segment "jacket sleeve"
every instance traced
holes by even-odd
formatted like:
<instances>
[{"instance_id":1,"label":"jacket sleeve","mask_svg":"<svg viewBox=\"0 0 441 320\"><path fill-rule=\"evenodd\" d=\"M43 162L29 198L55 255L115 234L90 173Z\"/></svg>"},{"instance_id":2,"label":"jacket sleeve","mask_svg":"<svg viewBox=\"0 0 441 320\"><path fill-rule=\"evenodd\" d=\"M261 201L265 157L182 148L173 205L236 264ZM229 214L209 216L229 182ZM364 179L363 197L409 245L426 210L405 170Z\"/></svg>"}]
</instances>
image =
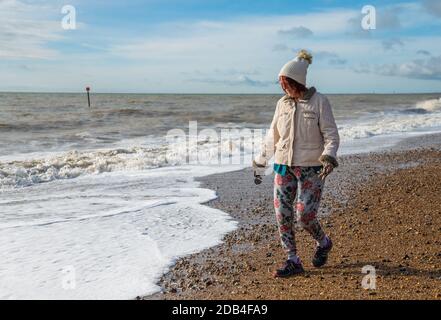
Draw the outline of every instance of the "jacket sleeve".
<instances>
[{"instance_id":1,"label":"jacket sleeve","mask_svg":"<svg viewBox=\"0 0 441 320\"><path fill-rule=\"evenodd\" d=\"M322 154L322 157L330 156L336 159L337 153L339 147L340 139L337 127L330 104L326 96L322 101L320 105L320 111L319 122L320 130L323 136L324 140L324 150Z\"/></svg>"},{"instance_id":2,"label":"jacket sleeve","mask_svg":"<svg viewBox=\"0 0 441 320\"><path fill-rule=\"evenodd\" d=\"M280 136L277 127L278 118L279 110L279 103L277 103L275 113L270 127L267 133L262 142L261 147L260 153L255 157L254 161L259 165L267 167L269 160L274 156L275 150L276 145L280 138Z\"/></svg>"}]
</instances>

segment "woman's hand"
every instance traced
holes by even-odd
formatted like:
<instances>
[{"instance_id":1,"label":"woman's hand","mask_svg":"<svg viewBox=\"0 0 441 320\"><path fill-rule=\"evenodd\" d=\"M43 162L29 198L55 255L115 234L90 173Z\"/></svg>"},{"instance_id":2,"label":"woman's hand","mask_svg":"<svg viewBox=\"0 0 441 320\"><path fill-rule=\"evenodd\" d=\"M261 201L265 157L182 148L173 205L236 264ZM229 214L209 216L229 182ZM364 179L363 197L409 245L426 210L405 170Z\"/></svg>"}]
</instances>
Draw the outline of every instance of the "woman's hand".
<instances>
[{"instance_id":1,"label":"woman's hand","mask_svg":"<svg viewBox=\"0 0 441 320\"><path fill-rule=\"evenodd\" d=\"M262 176L264 175L265 171L265 166L261 165L257 163L253 160L253 166L252 164L254 171L254 182L257 186L258 185L262 183Z\"/></svg>"},{"instance_id":2,"label":"woman's hand","mask_svg":"<svg viewBox=\"0 0 441 320\"><path fill-rule=\"evenodd\" d=\"M327 155L322 155L319 159L323 166L323 168L320 173L319 176L322 180L325 180L328 175L334 170L334 168L338 167L338 163L336 159L334 157Z\"/></svg>"},{"instance_id":3,"label":"woman's hand","mask_svg":"<svg viewBox=\"0 0 441 320\"><path fill-rule=\"evenodd\" d=\"M322 180L326 180L324 179L332 172L334 168L332 164L329 163L325 165L324 166L319 176Z\"/></svg>"}]
</instances>

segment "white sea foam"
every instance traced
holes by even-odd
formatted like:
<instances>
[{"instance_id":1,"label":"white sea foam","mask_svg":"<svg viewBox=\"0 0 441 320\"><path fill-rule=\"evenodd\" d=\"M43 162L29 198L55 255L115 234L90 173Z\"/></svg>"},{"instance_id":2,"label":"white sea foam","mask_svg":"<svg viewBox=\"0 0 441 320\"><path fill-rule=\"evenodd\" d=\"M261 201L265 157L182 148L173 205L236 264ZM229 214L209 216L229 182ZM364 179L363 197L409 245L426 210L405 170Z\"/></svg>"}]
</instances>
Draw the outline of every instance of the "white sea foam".
<instances>
[{"instance_id":1,"label":"white sea foam","mask_svg":"<svg viewBox=\"0 0 441 320\"><path fill-rule=\"evenodd\" d=\"M441 98L437 98L439 99L431 99L422 101L417 103L416 107L419 108L421 108L431 112L437 111L441 111Z\"/></svg>"},{"instance_id":2,"label":"white sea foam","mask_svg":"<svg viewBox=\"0 0 441 320\"><path fill-rule=\"evenodd\" d=\"M22 158L16 161L6 157L0 164L0 188L4 189L29 186L61 179L70 179L85 175L128 170L144 170L148 169L183 165L189 163L220 164L221 158L224 164L230 158L236 156L251 155L253 151L253 136L236 133L235 135L231 134L229 138L224 140L199 139L198 143L167 143L159 139L155 141L138 139L129 140L118 143L121 147L116 149L82 151L76 150L64 153L36 155L30 159ZM249 156L238 160L247 165L252 162ZM195 155L195 159L187 158ZM261 139L256 141L260 143Z\"/></svg>"},{"instance_id":3,"label":"white sea foam","mask_svg":"<svg viewBox=\"0 0 441 320\"><path fill-rule=\"evenodd\" d=\"M129 299L139 295L152 293L158 290L156 283L159 277L177 257L195 252L219 243L222 236L236 227L236 223L227 214L200 204L216 197L214 191L199 188L191 177L218 172L218 168L188 167L184 170L175 168L133 172L114 172L68 180L60 180L47 184L1 193L2 214L0 218L0 250L2 254L0 292L0 299Z\"/></svg>"},{"instance_id":4,"label":"white sea foam","mask_svg":"<svg viewBox=\"0 0 441 320\"><path fill-rule=\"evenodd\" d=\"M441 100L433 99L435 100L428 100L417 103L416 108L403 109L398 111L378 112L356 119L347 120L339 124L339 132L342 140L347 141L378 136L385 136L393 134L406 133L418 131L433 131L437 129L441 130ZM418 109L426 110L428 112L418 112Z\"/></svg>"}]
</instances>

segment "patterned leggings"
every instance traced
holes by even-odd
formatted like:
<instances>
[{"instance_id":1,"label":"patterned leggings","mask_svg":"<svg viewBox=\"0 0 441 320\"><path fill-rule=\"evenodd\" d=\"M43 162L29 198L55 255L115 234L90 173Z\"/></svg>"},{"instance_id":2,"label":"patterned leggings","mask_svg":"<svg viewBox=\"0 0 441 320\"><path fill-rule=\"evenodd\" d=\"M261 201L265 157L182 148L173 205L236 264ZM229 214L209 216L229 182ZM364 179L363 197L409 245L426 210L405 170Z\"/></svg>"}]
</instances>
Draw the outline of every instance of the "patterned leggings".
<instances>
[{"instance_id":1,"label":"patterned leggings","mask_svg":"<svg viewBox=\"0 0 441 320\"><path fill-rule=\"evenodd\" d=\"M284 177L279 174L275 174L274 185L274 204L276 215L282 246L285 252L289 254L296 254L296 249L294 225L294 201L296 204L296 221L301 227L310 233L315 240L319 242L323 240L325 234L317 218L317 214L324 182L318 176L319 167L297 167L289 167Z\"/></svg>"}]
</instances>

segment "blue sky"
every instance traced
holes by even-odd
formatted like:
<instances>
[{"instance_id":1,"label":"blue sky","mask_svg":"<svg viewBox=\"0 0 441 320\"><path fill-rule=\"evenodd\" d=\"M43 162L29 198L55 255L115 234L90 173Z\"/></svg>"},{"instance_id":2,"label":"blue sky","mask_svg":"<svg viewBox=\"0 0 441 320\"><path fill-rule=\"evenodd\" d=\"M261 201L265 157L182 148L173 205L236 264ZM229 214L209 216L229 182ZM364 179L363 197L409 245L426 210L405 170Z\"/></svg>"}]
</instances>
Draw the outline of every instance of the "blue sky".
<instances>
[{"instance_id":1,"label":"blue sky","mask_svg":"<svg viewBox=\"0 0 441 320\"><path fill-rule=\"evenodd\" d=\"M80 92L88 84L97 92L182 93L281 93L277 83L277 74L283 64L294 57L299 49L306 48L315 56L308 75L308 83L327 93L441 92L441 0L403 1L357 1L317 0L313 1L215 0L154 0L108 1L62 0L48 1L0 0L0 91ZM361 28L362 8L367 4L376 8L377 29L365 31ZM77 30L63 30L61 7L72 4L76 10Z\"/></svg>"}]
</instances>

